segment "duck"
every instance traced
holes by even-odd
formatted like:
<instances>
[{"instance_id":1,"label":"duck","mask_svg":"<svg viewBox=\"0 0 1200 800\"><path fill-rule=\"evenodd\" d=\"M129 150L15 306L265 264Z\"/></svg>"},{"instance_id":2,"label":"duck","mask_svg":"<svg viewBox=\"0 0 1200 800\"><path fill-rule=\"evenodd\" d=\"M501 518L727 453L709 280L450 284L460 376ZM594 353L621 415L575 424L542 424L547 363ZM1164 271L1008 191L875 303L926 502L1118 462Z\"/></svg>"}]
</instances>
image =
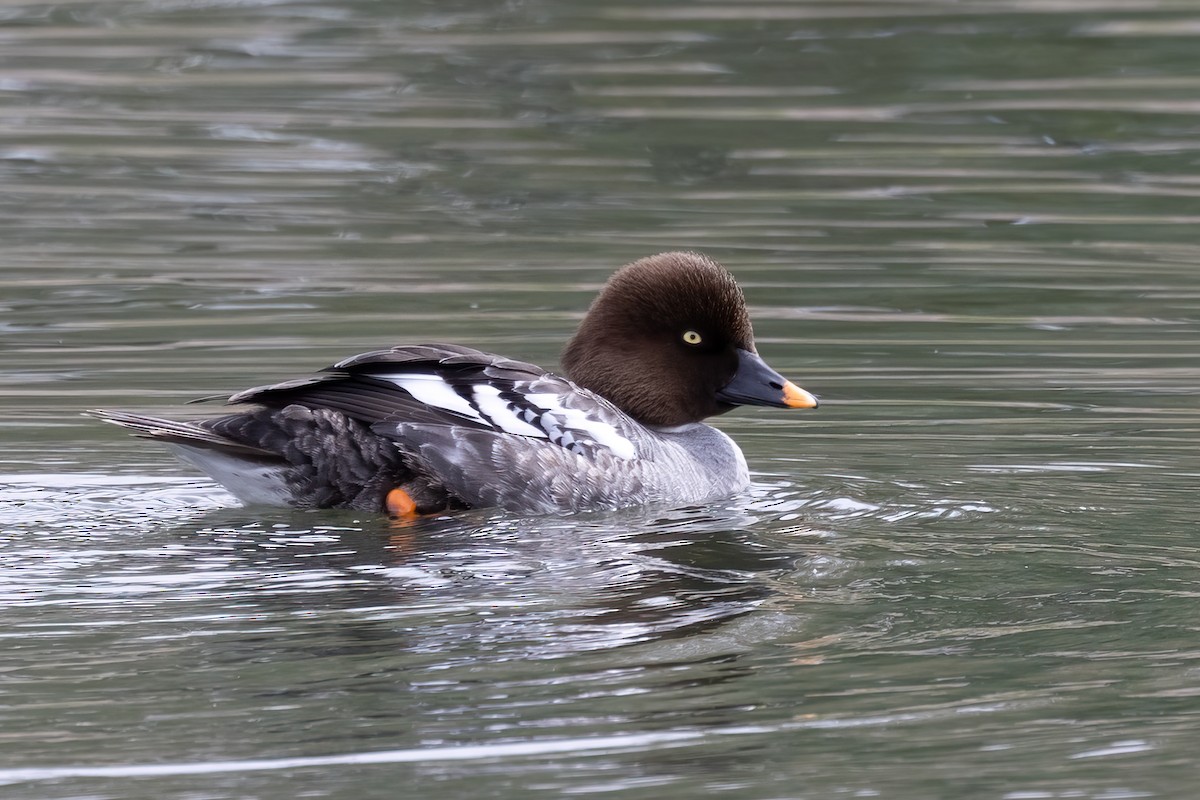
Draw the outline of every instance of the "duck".
<instances>
[{"instance_id":1,"label":"duck","mask_svg":"<svg viewBox=\"0 0 1200 800\"><path fill-rule=\"evenodd\" d=\"M346 508L408 518L474 508L500 508L524 514L570 513L662 504L677 506L714 502L744 491L750 483L747 461L734 440L703 421L742 405L813 410L819 400L772 369L757 352L744 294L728 269L696 252L665 252L628 263L607 280L561 353L561 376L531 364L456 344L407 344L351 356L311 375L236 392L225 403L249 408L206 419L178 421L113 409L84 412L169 447L182 460L211 477L244 504L304 508Z\"/></svg>"}]
</instances>

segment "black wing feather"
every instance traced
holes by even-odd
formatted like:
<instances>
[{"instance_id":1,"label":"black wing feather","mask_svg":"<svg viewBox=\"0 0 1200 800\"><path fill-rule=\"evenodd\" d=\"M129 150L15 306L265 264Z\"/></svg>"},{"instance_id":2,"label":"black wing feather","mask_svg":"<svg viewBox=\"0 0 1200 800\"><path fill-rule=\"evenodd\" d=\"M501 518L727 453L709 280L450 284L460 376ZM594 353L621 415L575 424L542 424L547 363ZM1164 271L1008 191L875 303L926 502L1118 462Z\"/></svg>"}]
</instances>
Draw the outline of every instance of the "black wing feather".
<instances>
[{"instance_id":1,"label":"black wing feather","mask_svg":"<svg viewBox=\"0 0 1200 800\"><path fill-rule=\"evenodd\" d=\"M468 397L472 387L482 382L492 383L504 392L510 391L515 383L534 380L547 375L540 367L457 345L429 344L401 346L357 355L343 360L311 376L245 390L229 397L229 404L252 403L271 408L281 408L294 404L312 408L326 408L371 425L381 422L396 421L462 426L489 430L488 424L450 409L430 406L418 400L402 388L382 377L390 373L406 375L417 373L436 375L461 394Z\"/></svg>"}]
</instances>

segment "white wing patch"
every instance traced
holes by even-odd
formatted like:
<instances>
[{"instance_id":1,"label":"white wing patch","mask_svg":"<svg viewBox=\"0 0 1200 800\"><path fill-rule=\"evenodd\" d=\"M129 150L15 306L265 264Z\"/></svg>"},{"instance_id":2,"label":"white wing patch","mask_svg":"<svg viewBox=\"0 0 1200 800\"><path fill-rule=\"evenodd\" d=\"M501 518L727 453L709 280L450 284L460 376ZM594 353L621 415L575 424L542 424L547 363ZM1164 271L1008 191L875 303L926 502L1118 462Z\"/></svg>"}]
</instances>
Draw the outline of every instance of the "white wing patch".
<instances>
[{"instance_id":1,"label":"white wing patch","mask_svg":"<svg viewBox=\"0 0 1200 800\"><path fill-rule=\"evenodd\" d=\"M558 396L551 393L537 393L525 395L529 401L548 410L542 416L542 424L551 439L572 450L577 438L572 432L585 433L599 445L609 450L618 457L627 460L633 460L638 456L633 443L622 435L612 426L600 420L592 418L583 410L563 407Z\"/></svg>"},{"instance_id":2,"label":"white wing patch","mask_svg":"<svg viewBox=\"0 0 1200 800\"><path fill-rule=\"evenodd\" d=\"M592 442L624 460L634 460L637 456L636 446L612 425L591 416L583 409L564 407L562 395L552 392L525 393L520 404L501 398L501 390L488 382L472 385L469 399L458 392L439 375L415 372L403 374L378 374L370 376L392 383L412 396L415 400L432 408L443 409L507 434L548 440L574 453L586 452L584 446Z\"/></svg>"},{"instance_id":3,"label":"white wing patch","mask_svg":"<svg viewBox=\"0 0 1200 800\"><path fill-rule=\"evenodd\" d=\"M417 373L397 374L371 375L371 377L390 382L407 392L418 401L433 408L439 408L460 414L483 424L487 424L476 408L459 394L438 375Z\"/></svg>"},{"instance_id":4,"label":"white wing patch","mask_svg":"<svg viewBox=\"0 0 1200 800\"><path fill-rule=\"evenodd\" d=\"M511 434L545 439L549 437L547 431L532 424L517 414L510 402L500 398L500 389L486 383L474 386L472 394L479 411L490 419L493 425L503 431Z\"/></svg>"}]
</instances>

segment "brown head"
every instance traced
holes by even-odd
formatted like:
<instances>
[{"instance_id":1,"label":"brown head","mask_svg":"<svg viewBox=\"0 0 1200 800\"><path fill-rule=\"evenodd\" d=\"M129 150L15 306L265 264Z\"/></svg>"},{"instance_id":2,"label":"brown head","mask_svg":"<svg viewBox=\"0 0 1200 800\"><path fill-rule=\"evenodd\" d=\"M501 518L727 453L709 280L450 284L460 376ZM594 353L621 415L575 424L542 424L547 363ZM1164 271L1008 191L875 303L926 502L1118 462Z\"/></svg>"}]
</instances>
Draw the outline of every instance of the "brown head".
<instances>
[{"instance_id":1,"label":"brown head","mask_svg":"<svg viewBox=\"0 0 1200 800\"><path fill-rule=\"evenodd\" d=\"M723 267L703 255L687 252L667 252L635 261L615 273L603 288L564 351L561 362L570 380L603 396L642 423L654 425L677 425L701 420L743 403L813 408L816 400L779 376L757 357L751 324L740 287Z\"/></svg>"}]
</instances>

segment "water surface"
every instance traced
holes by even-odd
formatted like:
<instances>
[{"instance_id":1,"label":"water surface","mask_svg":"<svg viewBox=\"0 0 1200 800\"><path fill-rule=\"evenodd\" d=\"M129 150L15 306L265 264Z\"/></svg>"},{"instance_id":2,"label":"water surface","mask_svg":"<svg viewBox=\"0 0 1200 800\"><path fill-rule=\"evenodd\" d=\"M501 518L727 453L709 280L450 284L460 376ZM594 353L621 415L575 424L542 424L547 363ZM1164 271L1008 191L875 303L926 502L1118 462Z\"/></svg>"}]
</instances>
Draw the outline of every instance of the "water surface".
<instances>
[{"instance_id":1,"label":"water surface","mask_svg":"<svg viewBox=\"0 0 1200 800\"><path fill-rule=\"evenodd\" d=\"M22 3L0 14L0 637L0 780L5 798L563 797L1190 798L1200 726L1194 495L1200 473L1200 371L1198 7L1194 2L914 3L617 4L613 3ZM156 448L78 414L97 406L191 415L187 400L306 373L357 351L422 340L462 342L554 367L560 346L606 276L626 260L673 247L707 251L735 271L750 299L761 353L824 403L815 414L744 409L718 421L742 445L755 475L753 492L712 506L531 519L485 510L403 526L359 514L248 509Z\"/></svg>"}]
</instances>

